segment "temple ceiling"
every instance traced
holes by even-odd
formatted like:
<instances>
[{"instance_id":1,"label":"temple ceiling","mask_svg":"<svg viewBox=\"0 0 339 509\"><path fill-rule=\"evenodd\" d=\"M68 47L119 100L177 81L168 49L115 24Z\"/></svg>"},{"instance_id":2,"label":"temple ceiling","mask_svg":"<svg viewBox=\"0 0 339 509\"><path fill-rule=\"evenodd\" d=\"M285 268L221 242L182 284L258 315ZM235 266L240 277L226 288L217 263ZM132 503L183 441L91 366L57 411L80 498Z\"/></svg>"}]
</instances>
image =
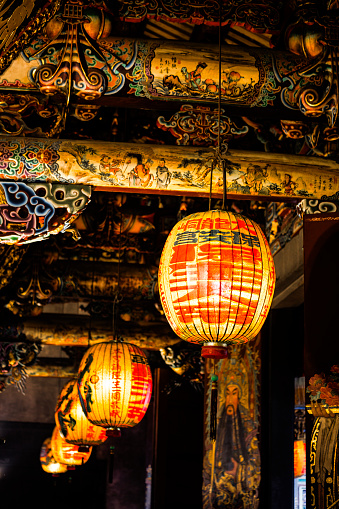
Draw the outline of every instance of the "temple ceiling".
<instances>
[{"instance_id":1,"label":"temple ceiling","mask_svg":"<svg viewBox=\"0 0 339 509\"><path fill-rule=\"evenodd\" d=\"M209 194L218 208L224 195L221 170L216 167L210 188L211 161L219 139L227 154L227 174L226 191L230 207L251 216L265 228L266 207L271 201L288 202L292 208L304 198L336 200L338 196L338 86L337 63L339 18L336 1L282 2L269 0L225 1L219 6L205 0L178 3L171 0L139 1L90 1L2 0L0 10L0 187L1 240L0 298L3 317L1 342L23 339L40 346L85 347L89 344L111 338L112 304L117 291L122 295L119 313L119 327L127 338L154 353L178 343L164 317L157 294L157 267L165 237L179 218L207 206ZM69 365L63 367L57 376L68 376L71 371ZM33 196L36 206L29 208L24 204ZM29 359L39 351L25 352ZM45 374L51 374L54 368L46 367Z\"/></svg>"}]
</instances>

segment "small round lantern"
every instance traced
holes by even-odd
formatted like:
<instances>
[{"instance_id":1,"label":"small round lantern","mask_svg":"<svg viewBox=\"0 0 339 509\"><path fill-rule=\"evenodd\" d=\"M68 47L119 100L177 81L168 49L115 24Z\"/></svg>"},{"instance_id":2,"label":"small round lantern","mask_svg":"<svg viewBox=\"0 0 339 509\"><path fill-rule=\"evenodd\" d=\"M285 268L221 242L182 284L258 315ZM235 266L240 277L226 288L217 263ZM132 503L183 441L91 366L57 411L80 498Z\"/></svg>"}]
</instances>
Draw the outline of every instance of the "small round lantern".
<instances>
[{"instance_id":1,"label":"small round lantern","mask_svg":"<svg viewBox=\"0 0 339 509\"><path fill-rule=\"evenodd\" d=\"M47 438L43 443L40 452L40 460L42 468L45 472L50 473L54 476L67 472L67 465L57 462L54 457L51 448L51 438Z\"/></svg>"},{"instance_id":2,"label":"small round lantern","mask_svg":"<svg viewBox=\"0 0 339 509\"><path fill-rule=\"evenodd\" d=\"M83 410L89 421L96 425L105 427L107 435L119 436L121 427L131 427L139 423L147 410L152 390L152 377L145 353L137 346L119 341L96 344L89 348L82 359L79 367L78 384L79 396Z\"/></svg>"},{"instance_id":3,"label":"small round lantern","mask_svg":"<svg viewBox=\"0 0 339 509\"><path fill-rule=\"evenodd\" d=\"M84 413L79 399L77 387L77 380L73 379L66 383L60 393L57 403L55 413L55 418L56 424L59 429L61 435L68 443L80 446L78 451L83 452L90 449L88 447L98 445L102 443L106 440L106 433L104 428L93 424L88 420Z\"/></svg>"},{"instance_id":4,"label":"small round lantern","mask_svg":"<svg viewBox=\"0 0 339 509\"><path fill-rule=\"evenodd\" d=\"M80 452L78 446L73 444L68 443L61 435L58 427L56 425L52 433L51 442L51 447L52 453L56 461L63 464L67 465L67 469L71 470L78 466L82 465L87 462L90 456L92 450L91 446L88 451L84 452Z\"/></svg>"},{"instance_id":5,"label":"small round lantern","mask_svg":"<svg viewBox=\"0 0 339 509\"><path fill-rule=\"evenodd\" d=\"M174 226L165 244L160 261L158 276L160 297L165 314L174 332L183 340L202 345L202 355L206 357L219 358L225 357L227 344L244 343L256 336L260 330L267 316L273 296L275 283L275 272L273 260L266 238L258 225L246 217L225 210L212 210L187 216Z\"/></svg>"}]
</instances>

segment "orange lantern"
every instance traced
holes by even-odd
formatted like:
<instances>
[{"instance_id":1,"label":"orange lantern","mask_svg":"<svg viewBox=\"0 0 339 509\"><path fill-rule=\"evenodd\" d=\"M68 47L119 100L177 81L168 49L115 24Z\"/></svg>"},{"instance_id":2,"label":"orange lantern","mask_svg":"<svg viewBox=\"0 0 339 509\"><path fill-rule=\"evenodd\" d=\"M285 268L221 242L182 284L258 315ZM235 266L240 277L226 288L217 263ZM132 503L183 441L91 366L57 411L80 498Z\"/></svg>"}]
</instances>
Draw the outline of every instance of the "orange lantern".
<instances>
[{"instance_id":1,"label":"orange lantern","mask_svg":"<svg viewBox=\"0 0 339 509\"><path fill-rule=\"evenodd\" d=\"M298 440L294 441L294 477L299 477L305 475L306 475L306 444L307 443L302 440Z\"/></svg>"},{"instance_id":2,"label":"orange lantern","mask_svg":"<svg viewBox=\"0 0 339 509\"><path fill-rule=\"evenodd\" d=\"M84 452L80 452L78 446L73 444L68 443L61 435L58 427L56 425L52 433L51 442L51 447L52 453L56 461L63 464L67 465L68 470L72 469L76 466L82 465L87 462L90 456L92 450L91 446L88 451Z\"/></svg>"},{"instance_id":3,"label":"orange lantern","mask_svg":"<svg viewBox=\"0 0 339 509\"><path fill-rule=\"evenodd\" d=\"M51 448L51 438L47 438L43 443L41 448L40 455L40 460L42 468L45 472L53 474L55 476L59 475L58 474L67 472L67 465L63 464L57 462L54 457Z\"/></svg>"},{"instance_id":4,"label":"orange lantern","mask_svg":"<svg viewBox=\"0 0 339 509\"><path fill-rule=\"evenodd\" d=\"M193 214L184 218L174 226L167 239L161 257L158 276L160 297L165 314L173 330L180 338L190 342L203 345L202 356L216 358L226 356L226 344L246 342L258 334L267 316L273 296L275 284L275 269L270 249L262 231L256 223L245 217L225 210L213 210Z\"/></svg>"},{"instance_id":5,"label":"orange lantern","mask_svg":"<svg viewBox=\"0 0 339 509\"><path fill-rule=\"evenodd\" d=\"M79 446L79 451L82 452L88 450L90 446L94 446L102 443L107 439L104 427L96 426L89 421L84 413L79 399L77 387L77 380L73 379L66 383L60 393L57 403L55 413L55 420L61 435L68 443L74 444Z\"/></svg>"},{"instance_id":6,"label":"orange lantern","mask_svg":"<svg viewBox=\"0 0 339 509\"><path fill-rule=\"evenodd\" d=\"M152 390L152 377L145 353L141 349L134 345L117 341L96 344L89 348L82 359L79 368L78 384L79 396L82 407L89 421L96 425L105 427L108 435L119 435L121 427L131 427L139 423L147 410Z\"/></svg>"}]
</instances>

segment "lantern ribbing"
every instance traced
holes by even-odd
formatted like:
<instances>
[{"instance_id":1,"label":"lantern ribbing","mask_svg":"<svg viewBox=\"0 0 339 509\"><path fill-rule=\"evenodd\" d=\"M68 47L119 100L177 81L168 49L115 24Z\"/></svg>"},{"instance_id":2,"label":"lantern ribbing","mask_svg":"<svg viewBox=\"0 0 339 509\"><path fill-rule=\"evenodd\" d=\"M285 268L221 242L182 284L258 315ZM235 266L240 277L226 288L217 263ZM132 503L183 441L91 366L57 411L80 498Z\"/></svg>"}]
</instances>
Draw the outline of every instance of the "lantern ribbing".
<instances>
[{"instance_id":1,"label":"lantern ribbing","mask_svg":"<svg viewBox=\"0 0 339 509\"><path fill-rule=\"evenodd\" d=\"M89 421L96 425L105 427L108 432L124 427L130 427L139 423L145 414L151 397L152 387L152 377L145 353L137 346L119 341L97 344L88 349L81 361L79 368L78 385L79 398L84 412Z\"/></svg>"},{"instance_id":2,"label":"lantern ribbing","mask_svg":"<svg viewBox=\"0 0 339 509\"><path fill-rule=\"evenodd\" d=\"M51 474L56 475L67 472L67 464L62 464L56 461L53 455L51 448L51 437L45 439L42 445L40 452L40 460L42 469L46 472Z\"/></svg>"},{"instance_id":3,"label":"lantern ribbing","mask_svg":"<svg viewBox=\"0 0 339 509\"><path fill-rule=\"evenodd\" d=\"M163 250L159 267L159 292L165 314L173 330L180 338L190 342L208 346L226 346L233 343L246 342L254 338L260 330L266 318L273 297L275 281L275 272L273 260L266 238L260 228L254 221L235 213L222 210L214 210L189 215L175 225L168 237Z\"/></svg>"},{"instance_id":4,"label":"lantern ribbing","mask_svg":"<svg viewBox=\"0 0 339 509\"><path fill-rule=\"evenodd\" d=\"M82 465L87 462L89 458L92 451L92 447L90 447L88 451L84 452L80 452L78 446L73 444L68 443L61 435L58 427L56 425L52 434L51 441L51 445L52 453L56 461L60 463L65 464L69 467L73 467Z\"/></svg>"},{"instance_id":5,"label":"lantern ribbing","mask_svg":"<svg viewBox=\"0 0 339 509\"><path fill-rule=\"evenodd\" d=\"M98 445L104 442L107 437L104 429L91 423L87 418L84 413L79 399L77 387L77 380L73 379L66 383L60 392L55 411L55 421L63 438L69 443L81 446L89 446Z\"/></svg>"}]
</instances>

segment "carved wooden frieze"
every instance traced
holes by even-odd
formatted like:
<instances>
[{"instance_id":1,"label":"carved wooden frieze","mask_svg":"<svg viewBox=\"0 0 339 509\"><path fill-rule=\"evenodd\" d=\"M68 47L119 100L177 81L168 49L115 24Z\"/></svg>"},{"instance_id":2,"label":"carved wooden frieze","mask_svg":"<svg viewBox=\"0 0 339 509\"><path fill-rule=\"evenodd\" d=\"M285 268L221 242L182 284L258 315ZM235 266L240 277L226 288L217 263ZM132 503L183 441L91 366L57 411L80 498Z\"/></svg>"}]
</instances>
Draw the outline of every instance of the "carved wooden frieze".
<instances>
[{"instance_id":1,"label":"carved wooden frieze","mask_svg":"<svg viewBox=\"0 0 339 509\"><path fill-rule=\"evenodd\" d=\"M48 94L62 94L67 105L75 97L82 100L95 100L117 96L140 98L163 101L217 102L220 87L223 104L241 107L267 107L278 106L301 111L307 116L320 115L333 116L337 103L334 87L333 69L334 62L327 48L310 62L302 56L289 53L256 48L242 48L234 46L223 46L221 54L222 64L221 79L219 84L219 54L217 46L168 41L140 40L114 37L110 17L102 11L79 6L76 14L65 8L51 21L27 48L8 71L3 74L0 83L2 89L33 90Z\"/></svg>"},{"instance_id":2,"label":"carved wooden frieze","mask_svg":"<svg viewBox=\"0 0 339 509\"><path fill-rule=\"evenodd\" d=\"M176 139L177 145L186 145L207 146L214 145L216 146L220 135L222 141L227 142L233 138L244 136L249 130L248 125L237 126L225 113L223 108L220 113L220 130L219 126L218 110L203 106L194 106L187 104L180 107L180 110L176 113L168 120L161 116L157 118L157 127L170 132Z\"/></svg>"},{"instance_id":3,"label":"carved wooden frieze","mask_svg":"<svg viewBox=\"0 0 339 509\"><path fill-rule=\"evenodd\" d=\"M0 3L0 72L6 69L18 55L22 48L29 44L41 29L55 14L59 8L61 2L58 0L2 0Z\"/></svg>"},{"instance_id":4,"label":"carved wooden frieze","mask_svg":"<svg viewBox=\"0 0 339 509\"><path fill-rule=\"evenodd\" d=\"M74 186L44 182L34 183L14 182L15 181L0 181L0 243L20 245L38 240L47 239L50 235L65 231L78 216L88 203L90 196L90 188L86 186Z\"/></svg>"},{"instance_id":5,"label":"carved wooden frieze","mask_svg":"<svg viewBox=\"0 0 339 509\"><path fill-rule=\"evenodd\" d=\"M215 154L211 148L138 144L111 143L98 141L83 141L13 138L2 137L0 141L0 179L78 184L114 191L185 195L209 196L210 191L211 169ZM337 200L339 191L339 171L336 162L331 160L274 153L253 152L233 150L227 155L227 192L229 196L258 197L277 197L289 200L297 198L313 198L325 200ZM222 170L216 165L212 177L212 195L221 197L223 193Z\"/></svg>"},{"instance_id":6,"label":"carved wooden frieze","mask_svg":"<svg viewBox=\"0 0 339 509\"><path fill-rule=\"evenodd\" d=\"M119 0L119 14L123 19L134 22L144 20L145 18L154 19L162 19L172 21L197 24L217 25L221 14L221 25L232 24L237 24L248 27L251 30L261 32L274 32L280 29L281 20L280 11L283 5L281 1L266 0L259 2L256 0L247 0L246 2L234 0L223 2L221 13L220 12L218 3L213 3L206 0L197 0L194 2L176 2L172 0L156 0L152 2L144 0L133 0L127 1L123 0Z\"/></svg>"}]
</instances>

